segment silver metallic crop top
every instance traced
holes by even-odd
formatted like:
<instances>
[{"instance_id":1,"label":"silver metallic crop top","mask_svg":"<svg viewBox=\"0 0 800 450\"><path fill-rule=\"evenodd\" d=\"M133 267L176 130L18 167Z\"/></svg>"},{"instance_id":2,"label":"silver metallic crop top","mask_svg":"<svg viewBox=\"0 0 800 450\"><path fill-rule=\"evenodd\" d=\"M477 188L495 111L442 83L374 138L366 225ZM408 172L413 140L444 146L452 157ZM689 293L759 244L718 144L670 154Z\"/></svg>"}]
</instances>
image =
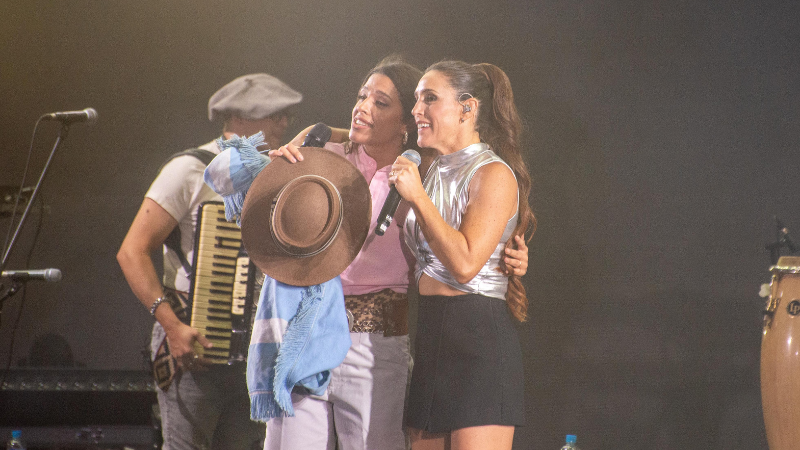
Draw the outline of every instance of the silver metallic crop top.
<instances>
[{"instance_id":1,"label":"silver metallic crop top","mask_svg":"<svg viewBox=\"0 0 800 450\"><path fill-rule=\"evenodd\" d=\"M484 143L477 143L449 155L441 155L434 160L422 185L447 224L458 230L469 200L469 184L476 171L488 163L499 162L509 166ZM468 293L474 293L505 300L508 280L505 275L496 270L500 265L506 242L510 239L517 224L519 208L508 222L500 240L489 259L474 278L465 284L458 283L452 275L432 252L418 224L413 210L409 211L405 225L405 237L406 243L417 259L415 275L418 282L423 273L458 290Z\"/></svg>"}]
</instances>

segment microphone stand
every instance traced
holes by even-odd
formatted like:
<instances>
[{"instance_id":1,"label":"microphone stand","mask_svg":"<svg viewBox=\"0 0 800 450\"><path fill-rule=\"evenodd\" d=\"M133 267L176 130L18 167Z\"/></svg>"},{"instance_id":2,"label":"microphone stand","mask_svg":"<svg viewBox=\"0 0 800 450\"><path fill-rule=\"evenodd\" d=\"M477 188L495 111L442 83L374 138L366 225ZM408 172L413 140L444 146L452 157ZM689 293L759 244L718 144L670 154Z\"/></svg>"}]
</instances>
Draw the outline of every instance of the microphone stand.
<instances>
[{"instance_id":1,"label":"microphone stand","mask_svg":"<svg viewBox=\"0 0 800 450\"><path fill-rule=\"evenodd\" d=\"M29 213L57 149L62 141L67 137L69 129L69 125L63 122L56 140L35 187L30 197L18 224L0 263L0 274L5 268L10 254ZM22 287L22 283L18 280L11 280L11 286L0 295L0 319L2 315L3 302L11 297ZM0 291L6 288L0 282Z\"/></svg>"},{"instance_id":2,"label":"microphone stand","mask_svg":"<svg viewBox=\"0 0 800 450\"><path fill-rule=\"evenodd\" d=\"M23 284L20 280L16 279L12 279L11 284L5 291L0 294L0 325L2 325L2 312L3 306L5 301L11 298L18 290L22 288ZM0 290L5 288L0 283Z\"/></svg>"},{"instance_id":3,"label":"microphone stand","mask_svg":"<svg viewBox=\"0 0 800 450\"><path fill-rule=\"evenodd\" d=\"M765 245L765 248L770 251L770 258L772 265L776 265L778 261L780 254L780 249L783 245L778 241Z\"/></svg>"}]
</instances>

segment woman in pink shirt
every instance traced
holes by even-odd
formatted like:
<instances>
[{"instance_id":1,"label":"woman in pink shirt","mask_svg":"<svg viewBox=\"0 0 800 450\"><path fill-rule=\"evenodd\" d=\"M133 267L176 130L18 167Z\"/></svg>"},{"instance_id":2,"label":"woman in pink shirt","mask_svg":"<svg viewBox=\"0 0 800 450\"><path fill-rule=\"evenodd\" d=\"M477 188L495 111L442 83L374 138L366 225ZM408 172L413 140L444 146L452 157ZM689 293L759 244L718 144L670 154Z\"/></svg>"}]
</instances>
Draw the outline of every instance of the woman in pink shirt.
<instances>
[{"instance_id":1,"label":"woman in pink shirt","mask_svg":"<svg viewBox=\"0 0 800 450\"><path fill-rule=\"evenodd\" d=\"M392 223L382 237L374 234L377 218L389 192L389 178L392 164L406 148L416 148L417 130L411 111L415 103L414 90L422 75L421 71L395 57L388 57L368 73L358 93L351 119L350 129L334 129L333 136L326 148L343 156L358 168L369 184L372 197L372 219L368 236L359 254L341 276L347 310L352 316L351 347L343 363L332 371L330 386L324 396L316 396L299 393L292 394L295 417L275 418L268 422L265 449L335 449L347 450L354 449L406 449L407 445L403 424L403 411L411 362L408 339L408 291L415 260L403 243L402 228L409 207L401 203ZM500 269L521 276L527 270L527 250L523 240L517 239L518 250L506 249L506 268ZM298 146L306 136L307 128L290 144L270 152L272 158L283 156L293 162L303 158ZM423 157L423 166L431 161Z\"/></svg>"}]
</instances>

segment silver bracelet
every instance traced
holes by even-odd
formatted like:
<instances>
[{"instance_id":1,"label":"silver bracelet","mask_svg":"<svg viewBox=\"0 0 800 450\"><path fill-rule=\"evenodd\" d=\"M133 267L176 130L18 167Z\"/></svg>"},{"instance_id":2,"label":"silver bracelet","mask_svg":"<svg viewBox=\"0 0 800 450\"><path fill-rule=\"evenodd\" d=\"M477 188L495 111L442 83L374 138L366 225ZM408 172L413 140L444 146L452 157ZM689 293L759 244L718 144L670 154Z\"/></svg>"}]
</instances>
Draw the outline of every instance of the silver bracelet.
<instances>
[{"instance_id":1,"label":"silver bracelet","mask_svg":"<svg viewBox=\"0 0 800 450\"><path fill-rule=\"evenodd\" d=\"M164 302L168 300L166 296L162 296L162 297L157 298L150 308L150 314L154 317L155 317L155 313L157 308Z\"/></svg>"}]
</instances>

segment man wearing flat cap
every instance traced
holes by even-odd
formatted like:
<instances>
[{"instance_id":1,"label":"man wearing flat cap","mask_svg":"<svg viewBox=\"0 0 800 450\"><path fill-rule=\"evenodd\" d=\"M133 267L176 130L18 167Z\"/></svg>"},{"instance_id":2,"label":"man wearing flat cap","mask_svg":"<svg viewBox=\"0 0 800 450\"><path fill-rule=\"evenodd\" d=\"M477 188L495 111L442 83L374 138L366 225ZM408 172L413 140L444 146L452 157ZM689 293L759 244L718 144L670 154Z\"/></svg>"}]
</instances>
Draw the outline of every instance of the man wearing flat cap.
<instances>
[{"instance_id":1,"label":"man wearing flat cap","mask_svg":"<svg viewBox=\"0 0 800 450\"><path fill-rule=\"evenodd\" d=\"M202 202L223 200L203 182L203 173L210 158L221 152L217 139L191 151L183 152L167 161L150 187L117 255L117 259L132 291L156 319L152 332L151 351L159 387L157 391L162 423L163 450L175 449L250 448L254 443L259 447L264 438L264 426L250 420L250 406L243 367L207 363L202 357L198 359L193 347L196 342L209 349L211 343L189 324L180 307L188 301L198 207ZM302 100L302 95L269 74L252 74L239 77L221 88L210 99L208 105L209 120L223 123L222 139L230 139L233 135L250 136L262 131L268 148L278 148L291 119L290 109ZM158 278L151 254L163 246L163 282Z\"/></svg>"}]
</instances>

